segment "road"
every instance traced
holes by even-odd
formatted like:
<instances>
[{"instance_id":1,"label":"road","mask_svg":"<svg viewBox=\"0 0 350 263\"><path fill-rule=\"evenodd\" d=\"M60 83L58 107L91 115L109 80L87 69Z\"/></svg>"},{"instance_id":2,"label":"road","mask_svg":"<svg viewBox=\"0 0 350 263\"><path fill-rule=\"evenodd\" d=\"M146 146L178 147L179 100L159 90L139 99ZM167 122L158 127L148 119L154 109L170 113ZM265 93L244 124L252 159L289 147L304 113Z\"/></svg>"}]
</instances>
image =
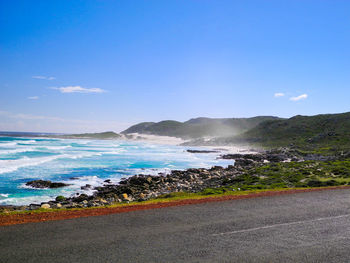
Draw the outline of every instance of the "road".
<instances>
[{"instance_id":1,"label":"road","mask_svg":"<svg viewBox=\"0 0 350 263\"><path fill-rule=\"evenodd\" d=\"M0 262L85 262L231 262L350 262L350 189L324 191L230 201L132 212L102 216L0 227Z\"/></svg>"}]
</instances>

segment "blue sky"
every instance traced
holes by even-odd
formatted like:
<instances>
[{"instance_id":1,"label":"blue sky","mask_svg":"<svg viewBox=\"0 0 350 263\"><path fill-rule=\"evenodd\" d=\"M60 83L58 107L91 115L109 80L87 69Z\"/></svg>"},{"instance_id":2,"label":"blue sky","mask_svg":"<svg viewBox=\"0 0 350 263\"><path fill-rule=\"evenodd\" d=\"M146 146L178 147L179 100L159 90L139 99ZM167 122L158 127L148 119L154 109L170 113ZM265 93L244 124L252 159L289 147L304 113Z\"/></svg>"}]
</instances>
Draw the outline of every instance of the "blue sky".
<instances>
[{"instance_id":1,"label":"blue sky","mask_svg":"<svg viewBox=\"0 0 350 263\"><path fill-rule=\"evenodd\" d=\"M259 115L290 117L298 114L309 115L350 111L350 22L349 18L350 1L332 0L275 0L209 1L205 0L85 1L32 1L0 0L0 130L55 132L89 132L110 130L119 131L137 122L170 119L182 121L198 116L217 117L249 117Z\"/></svg>"}]
</instances>

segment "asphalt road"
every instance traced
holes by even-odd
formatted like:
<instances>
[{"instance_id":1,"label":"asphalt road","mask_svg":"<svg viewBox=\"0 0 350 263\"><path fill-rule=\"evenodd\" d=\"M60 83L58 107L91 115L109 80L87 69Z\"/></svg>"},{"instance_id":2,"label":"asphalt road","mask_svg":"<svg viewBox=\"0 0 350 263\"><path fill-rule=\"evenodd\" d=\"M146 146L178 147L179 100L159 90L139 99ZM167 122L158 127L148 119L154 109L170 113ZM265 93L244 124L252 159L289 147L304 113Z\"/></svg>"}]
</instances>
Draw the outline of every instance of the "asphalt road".
<instances>
[{"instance_id":1,"label":"asphalt road","mask_svg":"<svg viewBox=\"0 0 350 263\"><path fill-rule=\"evenodd\" d=\"M141 211L103 216L0 227L0 262L120 262L319 262L350 262L350 189L345 190L334 190L221 202Z\"/></svg>"}]
</instances>

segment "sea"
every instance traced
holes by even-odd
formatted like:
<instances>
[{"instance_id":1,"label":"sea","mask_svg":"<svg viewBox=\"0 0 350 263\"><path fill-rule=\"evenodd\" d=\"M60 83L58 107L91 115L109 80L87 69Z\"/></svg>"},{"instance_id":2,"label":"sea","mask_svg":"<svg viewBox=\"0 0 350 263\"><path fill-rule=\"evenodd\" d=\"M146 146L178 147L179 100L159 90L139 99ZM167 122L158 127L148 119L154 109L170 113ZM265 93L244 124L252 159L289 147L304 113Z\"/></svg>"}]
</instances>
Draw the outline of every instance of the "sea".
<instances>
[{"instance_id":1,"label":"sea","mask_svg":"<svg viewBox=\"0 0 350 263\"><path fill-rule=\"evenodd\" d=\"M24 137L0 136L0 205L26 205L49 201L60 195L68 197L78 193L92 194L92 190L82 190L81 187L87 184L94 186L103 185L105 180L110 179L112 183L117 183L122 179L138 174L167 174L172 170L192 168L209 168L215 165L226 166L234 162L230 160L216 159L221 153L190 153L186 151L188 147L169 145L163 145L149 142L113 140L65 139L31 136ZM56 189L36 189L26 186L26 182L39 179L66 183L70 186Z\"/></svg>"}]
</instances>

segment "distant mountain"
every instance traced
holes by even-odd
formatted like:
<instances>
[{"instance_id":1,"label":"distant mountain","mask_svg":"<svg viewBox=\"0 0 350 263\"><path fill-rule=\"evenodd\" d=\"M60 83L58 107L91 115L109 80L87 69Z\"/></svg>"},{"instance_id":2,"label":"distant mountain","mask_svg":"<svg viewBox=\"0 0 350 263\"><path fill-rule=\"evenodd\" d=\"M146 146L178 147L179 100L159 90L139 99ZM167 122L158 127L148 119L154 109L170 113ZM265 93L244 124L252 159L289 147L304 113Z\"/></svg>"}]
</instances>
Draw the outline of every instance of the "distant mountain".
<instances>
[{"instance_id":1,"label":"distant mountain","mask_svg":"<svg viewBox=\"0 0 350 263\"><path fill-rule=\"evenodd\" d=\"M236 136L223 137L214 139L209 143L216 144L239 144L243 143L257 145L274 147L281 146L288 146L293 145L299 148L310 149L315 149L326 150L330 148L350 148L350 111L349 113L335 114L328 114L312 116L296 116L289 119L278 119L262 122L255 127L244 133Z\"/></svg>"},{"instance_id":2,"label":"distant mountain","mask_svg":"<svg viewBox=\"0 0 350 263\"><path fill-rule=\"evenodd\" d=\"M82 138L82 139L86 138L91 139L118 139L125 138L125 136L119 134L111 131L98 133L92 133L72 134L68 134L48 133L44 133L24 132L1 132L0 130L0 136L17 137L38 137L59 138L69 138L78 139Z\"/></svg>"},{"instance_id":3,"label":"distant mountain","mask_svg":"<svg viewBox=\"0 0 350 263\"><path fill-rule=\"evenodd\" d=\"M163 121L155 123L156 122L145 122L134 125L121 133L126 134L135 133L156 135L177 137L185 139L190 139L208 137L217 137L237 135L250 129L265 121L274 120L278 120L281 118L270 116L258 116L260 117L246 118L199 118L191 119L185 122L181 122L170 120Z\"/></svg>"},{"instance_id":4,"label":"distant mountain","mask_svg":"<svg viewBox=\"0 0 350 263\"><path fill-rule=\"evenodd\" d=\"M67 135L62 135L59 137L68 138L81 138L98 139L117 139L123 137L119 134L111 131L107 131L109 132L93 133L73 134Z\"/></svg>"}]
</instances>

